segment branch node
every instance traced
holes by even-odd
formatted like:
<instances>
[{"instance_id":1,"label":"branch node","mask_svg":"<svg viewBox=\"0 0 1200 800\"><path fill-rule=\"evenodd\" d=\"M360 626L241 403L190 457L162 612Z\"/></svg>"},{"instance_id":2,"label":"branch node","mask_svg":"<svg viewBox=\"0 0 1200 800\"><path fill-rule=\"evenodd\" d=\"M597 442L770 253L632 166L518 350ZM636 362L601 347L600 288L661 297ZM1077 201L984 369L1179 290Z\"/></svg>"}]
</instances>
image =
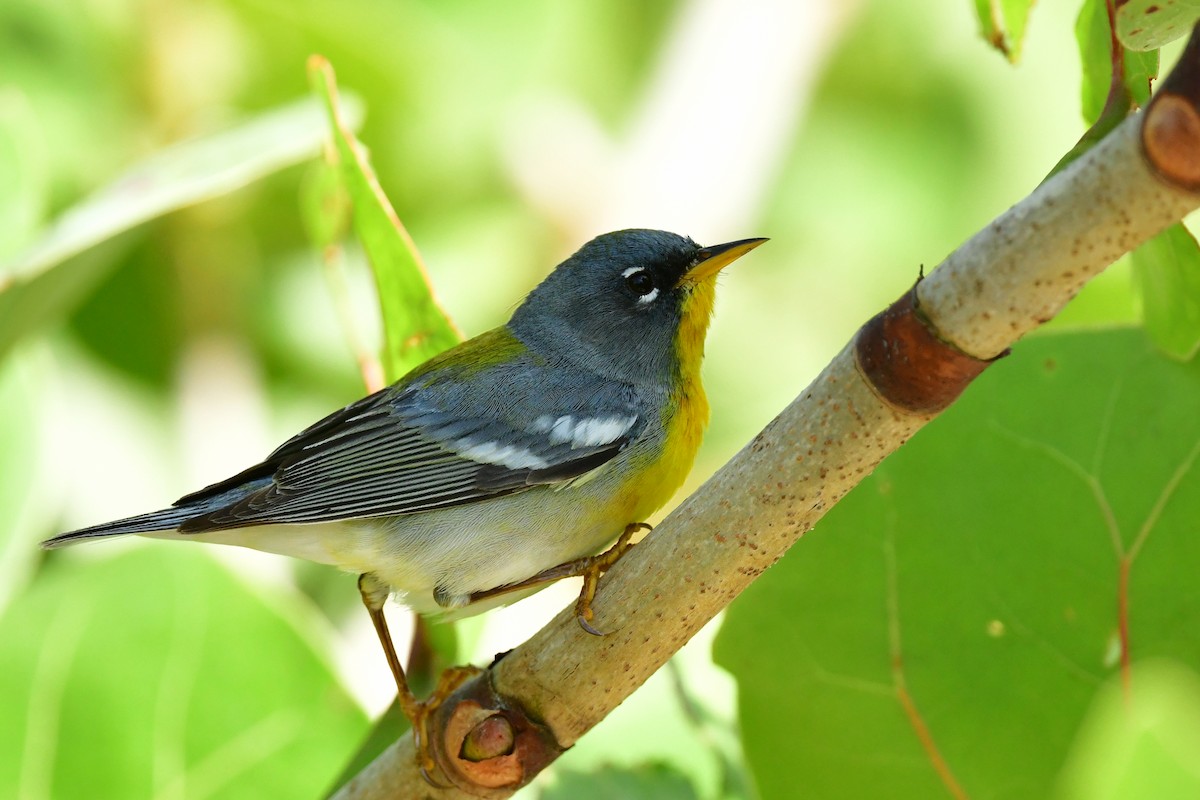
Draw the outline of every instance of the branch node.
<instances>
[{"instance_id":1,"label":"branch node","mask_svg":"<svg viewBox=\"0 0 1200 800\"><path fill-rule=\"evenodd\" d=\"M1143 153L1151 167L1158 175L1171 184L1185 190L1200 191L1200 23L1194 29L1184 52L1148 106L1142 126L1141 144Z\"/></svg>"},{"instance_id":2,"label":"branch node","mask_svg":"<svg viewBox=\"0 0 1200 800\"><path fill-rule=\"evenodd\" d=\"M917 294L918 280L911 290L865 324L856 335L855 350L857 367L867 382L881 399L897 409L916 414L932 414L947 408L993 360L982 360L965 353L938 337L931 323L920 310ZM998 358L1008 353L1006 349Z\"/></svg>"},{"instance_id":3,"label":"branch node","mask_svg":"<svg viewBox=\"0 0 1200 800\"><path fill-rule=\"evenodd\" d=\"M430 723L432 754L442 774L462 791L486 798L509 796L513 790L524 785L564 751L546 727L530 717L518 703L496 692L489 671L463 685L439 707Z\"/></svg>"},{"instance_id":4,"label":"branch node","mask_svg":"<svg viewBox=\"0 0 1200 800\"><path fill-rule=\"evenodd\" d=\"M476 763L509 755L514 751L516 734L509 719L500 714L493 714L486 717L467 733L461 746L459 756L468 761Z\"/></svg>"}]
</instances>

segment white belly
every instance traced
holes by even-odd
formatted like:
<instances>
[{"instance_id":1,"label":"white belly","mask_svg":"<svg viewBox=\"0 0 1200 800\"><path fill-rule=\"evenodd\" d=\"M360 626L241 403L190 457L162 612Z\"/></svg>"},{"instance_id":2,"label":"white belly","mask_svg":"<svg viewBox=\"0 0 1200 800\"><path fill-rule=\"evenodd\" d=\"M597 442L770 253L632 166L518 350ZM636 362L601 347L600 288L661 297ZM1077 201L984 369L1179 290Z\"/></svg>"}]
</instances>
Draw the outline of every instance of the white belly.
<instances>
[{"instance_id":1,"label":"white belly","mask_svg":"<svg viewBox=\"0 0 1200 800\"><path fill-rule=\"evenodd\" d=\"M560 489L539 488L479 503L399 517L294 525L272 525L186 535L173 532L146 534L158 538L182 539L240 546L332 565L356 573L371 572L397 592L401 601L420 613L445 612L433 599L434 589L459 597L524 580L550 567L600 550L618 535L629 520L616 523L588 500L585 487ZM469 615L487 608L474 606L456 613ZM536 519L530 517L530 507L537 508Z\"/></svg>"}]
</instances>

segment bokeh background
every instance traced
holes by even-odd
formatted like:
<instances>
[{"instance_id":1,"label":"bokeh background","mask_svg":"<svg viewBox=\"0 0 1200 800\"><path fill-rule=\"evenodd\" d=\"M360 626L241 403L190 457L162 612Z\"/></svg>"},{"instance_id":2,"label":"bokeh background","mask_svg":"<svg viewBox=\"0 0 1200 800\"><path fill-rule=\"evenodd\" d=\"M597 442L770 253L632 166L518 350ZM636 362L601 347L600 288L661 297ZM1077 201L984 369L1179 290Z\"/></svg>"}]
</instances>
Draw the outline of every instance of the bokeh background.
<instances>
[{"instance_id":1,"label":"bokeh background","mask_svg":"<svg viewBox=\"0 0 1200 800\"><path fill-rule=\"evenodd\" d=\"M687 492L724 462L805 386L860 325L983 224L1028 193L1082 133L1073 7L1050 2L1036 8L1019 65L1012 66L979 39L974 11L966 0L555 2L220 0L8 0L0 5L0 263L15 263L54 218L166 145L219 131L307 95L306 58L323 53L366 112L359 132L391 201L422 252L443 305L469 336L497 325L552 266L594 234L621 227L667 227L706 243L760 235L772 240L723 277L704 370L714 417ZM0 730L0 794L25 798L81 796L207 797L317 796L327 788L390 697L390 680L349 575L258 554L140 540L42 554L36 542L59 531L149 509L254 463L294 431L362 395L362 381L300 208L314 169L308 161L134 228L88 251L75 299L25 333L0 364L0 511L0 609L9 635L0 643L0 707L27 709ZM703 796L739 792L732 681L710 661L706 634L565 758L543 786L571 787L572 771L663 762L682 772ZM568 585L464 626L465 656L479 662L518 643L574 595ZM1119 266L1087 288L1054 325L1132 320L1129 272ZM346 253L352 313L368 342L379 334L370 276L359 252ZM240 689L268 704L244 720L204 721ZM288 769L264 767L287 751ZM339 744L310 738L318 727Z\"/></svg>"}]
</instances>

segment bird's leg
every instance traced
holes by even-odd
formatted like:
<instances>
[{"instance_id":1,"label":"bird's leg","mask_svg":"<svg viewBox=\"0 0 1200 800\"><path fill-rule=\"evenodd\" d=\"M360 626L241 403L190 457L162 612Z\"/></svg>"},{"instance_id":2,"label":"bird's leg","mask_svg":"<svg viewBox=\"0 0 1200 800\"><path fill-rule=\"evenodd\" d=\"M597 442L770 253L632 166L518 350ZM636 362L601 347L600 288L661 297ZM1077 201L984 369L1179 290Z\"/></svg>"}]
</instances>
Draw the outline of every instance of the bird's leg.
<instances>
[{"instance_id":1,"label":"bird's leg","mask_svg":"<svg viewBox=\"0 0 1200 800\"><path fill-rule=\"evenodd\" d=\"M592 606L598 587L600 576L614 565L633 547L632 538L635 533L643 529L650 531L652 527L645 523L634 523L627 526L614 545L604 552L592 558L582 574L584 584L576 604L576 619L583 629L593 635L600 636L605 635L590 624L594 616Z\"/></svg>"},{"instance_id":2,"label":"bird's leg","mask_svg":"<svg viewBox=\"0 0 1200 800\"><path fill-rule=\"evenodd\" d=\"M369 572L359 576L358 586L364 604L370 616L397 686L398 694L397 701L401 711L411 723L414 737L414 746L420 771L425 780L431 785L446 788L432 778L436 765L429 749L428 720L431 715L462 683L480 672L478 668L467 666L454 667L443 671L431 696L423 701L417 699L411 690L395 649L383 610L390 589Z\"/></svg>"},{"instance_id":3,"label":"bird's leg","mask_svg":"<svg viewBox=\"0 0 1200 800\"><path fill-rule=\"evenodd\" d=\"M359 576L358 586L362 600L369 614L398 688L398 700L402 711L411 721L420 703L411 691L393 643L383 609L390 591L371 574L365 573Z\"/></svg>"},{"instance_id":4,"label":"bird's leg","mask_svg":"<svg viewBox=\"0 0 1200 800\"><path fill-rule=\"evenodd\" d=\"M525 580L470 594L471 603L501 595L542 585L565 578L580 576L584 577L584 585L576 604L576 619L586 632L599 636L604 634L591 625L594 614L591 606L596 594L600 576L614 565L633 546L632 537L640 530L651 531L651 526L645 523L630 523L613 546L601 554L568 561L545 570Z\"/></svg>"}]
</instances>

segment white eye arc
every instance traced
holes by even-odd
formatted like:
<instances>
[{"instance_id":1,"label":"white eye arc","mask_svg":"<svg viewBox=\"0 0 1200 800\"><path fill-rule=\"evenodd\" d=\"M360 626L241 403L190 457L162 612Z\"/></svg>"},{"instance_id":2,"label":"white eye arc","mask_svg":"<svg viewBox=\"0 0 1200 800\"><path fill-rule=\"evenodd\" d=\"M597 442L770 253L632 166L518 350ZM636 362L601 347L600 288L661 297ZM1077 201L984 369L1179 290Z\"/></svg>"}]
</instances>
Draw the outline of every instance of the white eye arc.
<instances>
[{"instance_id":1,"label":"white eye arc","mask_svg":"<svg viewBox=\"0 0 1200 800\"><path fill-rule=\"evenodd\" d=\"M621 273L626 282L626 286L638 296L637 301L639 305L646 305L654 301L659 296L659 290L655 284L654 276L647 270L641 267L631 267Z\"/></svg>"}]
</instances>

